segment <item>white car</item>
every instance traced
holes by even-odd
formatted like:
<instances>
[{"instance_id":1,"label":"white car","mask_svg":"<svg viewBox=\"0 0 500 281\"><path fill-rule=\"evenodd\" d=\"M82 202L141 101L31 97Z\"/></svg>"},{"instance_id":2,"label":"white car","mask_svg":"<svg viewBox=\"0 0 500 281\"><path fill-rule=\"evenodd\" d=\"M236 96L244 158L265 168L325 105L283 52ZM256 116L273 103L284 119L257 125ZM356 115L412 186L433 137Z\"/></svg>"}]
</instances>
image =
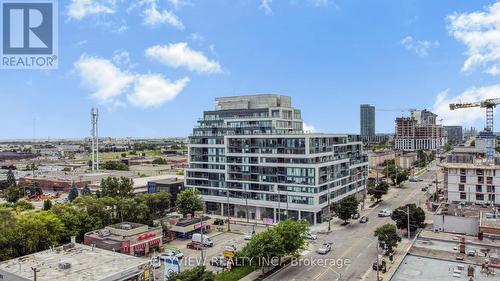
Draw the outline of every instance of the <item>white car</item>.
<instances>
[{"instance_id":1,"label":"white car","mask_svg":"<svg viewBox=\"0 0 500 281\"><path fill-rule=\"evenodd\" d=\"M253 236L253 234L251 233L245 233L244 236L244 240L251 240Z\"/></svg>"},{"instance_id":2,"label":"white car","mask_svg":"<svg viewBox=\"0 0 500 281\"><path fill-rule=\"evenodd\" d=\"M312 240L316 240L317 238L317 234L312 233L310 232L306 232L305 237L307 239Z\"/></svg>"},{"instance_id":3,"label":"white car","mask_svg":"<svg viewBox=\"0 0 500 281\"><path fill-rule=\"evenodd\" d=\"M384 210L380 210L378 213L378 216L381 217L388 217L392 215L392 210L388 209L382 209Z\"/></svg>"},{"instance_id":4,"label":"white car","mask_svg":"<svg viewBox=\"0 0 500 281\"><path fill-rule=\"evenodd\" d=\"M326 254L331 251L331 244L329 243L324 243L318 248L317 253L322 254Z\"/></svg>"},{"instance_id":5,"label":"white car","mask_svg":"<svg viewBox=\"0 0 500 281\"><path fill-rule=\"evenodd\" d=\"M168 258L174 258L174 257L180 260L181 259L183 258L183 254L182 252L170 249L167 249L167 250L159 255L159 259L161 260L165 260Z\"/></svg>"}]
</instances>

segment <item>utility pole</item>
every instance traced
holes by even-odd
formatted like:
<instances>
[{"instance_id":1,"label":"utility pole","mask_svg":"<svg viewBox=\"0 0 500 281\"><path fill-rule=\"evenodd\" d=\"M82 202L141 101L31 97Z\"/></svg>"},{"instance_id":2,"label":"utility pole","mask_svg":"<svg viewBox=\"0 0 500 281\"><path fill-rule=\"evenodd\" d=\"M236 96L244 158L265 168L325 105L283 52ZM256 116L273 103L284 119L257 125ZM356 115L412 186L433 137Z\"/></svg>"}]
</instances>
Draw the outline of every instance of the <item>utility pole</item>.
<instances>
[{"instance_id":1,"label":"utility pole","mask_svg":"<svg viewBox=\"0 0 500 281\"><path fill-rule=\"evenodd\" d=\"M332 218L330 202L330 187L331 185L329 181L328 183L328 187L327 191L328 191L327 197L328 207L329 220L328 221L328 230L330 233L331 229L331 222Z\"/></svg>"},{"instance_id":2,"label":"utility pole","mask_svg":"<svg viewBox=\"0 0 500 281\"><path fill-rule=\"evenodd\" d=\"M230 226L230 209L229 196L230 190L229 192L229 188L226 184L227 191L226 189L227 199L227 214L228 228L228 232L231 231Z\"/></svg>"},{"instance_id":3,"label":"utility pole","mask_svg":"<svg viewBox=\"0 0 500 281\"><path fill-rule=\"evenodd\" d=\"M33 270L34 276L34 281L37 281L37 273L41 271L35 267L31 267L32 272Z\"/></svg>"},{"instance_id":4,"label":"utility pole","mask_svg":"<svg viewBox=\"0 0 500 281\"><path fill-rule=\"evenodd\" d=\"M410 213L409 204L407 207L407 214L408 222L407 229L408 235L408 239L411 240L410 227Z\"/></svg>"},{"instance_id":5,"label":"utility pole","mask_svg":"<svg viewBox=\"0 0 500 281\"><path fill-rule=\"evenodd\" d=\"M376 258L377 264L377 281L379 281L380 280L379 275L379 269L380 265L379 256L379 242L377 239L376 244L376 252L377 260Z\"/></svg>"}]
</instances>

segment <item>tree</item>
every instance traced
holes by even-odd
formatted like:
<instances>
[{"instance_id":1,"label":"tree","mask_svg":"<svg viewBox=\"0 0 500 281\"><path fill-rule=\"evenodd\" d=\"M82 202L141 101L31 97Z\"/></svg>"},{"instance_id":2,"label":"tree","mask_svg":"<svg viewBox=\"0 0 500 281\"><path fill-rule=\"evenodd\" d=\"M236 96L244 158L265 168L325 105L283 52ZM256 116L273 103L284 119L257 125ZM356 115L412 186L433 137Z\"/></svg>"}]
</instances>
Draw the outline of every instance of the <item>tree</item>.
<instances>
[{"instance_id":1,"label":"tree","mask_svg":"<svg viewBox=\"0 0 500 281\"><path fill-rule=\"evenodd\" d=\"M396 177L396 183L398 186L403 182L407 180L408 180L409 176L409 172L406 170L399 170Z\"/></svg>"},{"instance_id":2,"label":"tree","mask_svg":"<svg viewBox=\"0 0 500 281\"><path fill-rule=\"evenodd\" d=\"M106 161L105 163L101 165L101 168L107 170L113 170L128 171L129 169L129 167L125 164L120 162L114 161Z\"/></svg>"},{"instance_id":3,"label":"tree","mask_svg":"<svg viewBox=\"0 0 500 281\"><path fill-rule=\"evenodd\" d=\"M48 200L44 200L43 205L43 210L46 211L50 210L52 208L52 204L51 200L47 199Z\"/></svg>"},{"instance_id":4,"label":"tree","mask_svg":"<svg viewBox=\"0 0 500 281\"><path fill-rule=\"evenodd\" d=\"M163 165L169 164L167 163L169 162L165 159L160 157L157 158L152 161L152 164Z\"/></svg>"},{"instance_id":5,"label":"tree","mask_svg":"<svg viewBox=\"0 0 500 281\"><path fill-rule=\"evenodd\" d=\"M63 170L65 172L70 172L71 170L71 168L69 167L64 167Z\"/></svg>"},{"instance_id":6,"label":"tree","mask_svg":"<svg viewBox=\"0 0 500 281\"><path fill-rule=\"evenodd\" d=\"M393 251L393 250L397 245L397 243L401 241L401 237L398 234L398 232L396 226L392 224L385 224L375 230L374 236L378 238L380 248L386 249L386 253L394 252Z\"/></svg>"},{"instance_id":7,"label":"tree","mask_svg":"<svg viewBox=\"0 0 500 281\"><path fill-rule=\"evenodd\" d=\"M68 200L71 202L77 198L79 194L78 190L75 184L73 183L72 187L70 189L68 196Z\"/></svg>"},{"instance_id":8,"label":"tree","mask_svg":"<svg viewBox=\"0 0 500 281\"><path fill-rule=\"evenodd\" d=\"M274 259L279 259L286 255L285 242L282 236L278 234L275 228L271 228L263 232L254 235L247 245L242 249L242 255L246 257L250 258L250 263L252 266L259 267L263 270L266 265L266 262L269 262Z\"/></svg>"},{"instance_id":9,"label":"tree","mask_svg":"<svg viewBox=\"0 0 500 281\"><path fill-rule=\"evenodd\" d=\"M392 212L391 218L395 221L397 226L399 229L403 228L407 228L408 224L408 217L407 213L409 208L410 226L410 230L413 234L417 229L417 228L422 227L425 220L425 211L421 208L416 206L416 204L407 204L407 205L399 207Z\"/></svg>"},{"instance_id":10,"label":"tree","mask_svg":"<svg viewBox=\"0 0 500 281\"><path fill-rule=\"evenodd\" d=\"M121 153L121 157L124 158L127 156L127 153L123 152L125 153Z\"/></svg>"},{"instance_id":11,"label":"tree","mask_svg":"<svg viewBox=\"0 0 500 281\"><path fill-rule=\"evenodd\" d=\"M206 270L205 266L197 266L192 268L176 274L171 275L165 280L170 281L215 281L216 277L214 273Z\"/></svg>"},{"instance_id":12,"label":"tree","mask_svg":"<svg viewBox=\"0 0 500 281\"><path fill-rule=\"evenodd\" d=\"M5 194L5 198L7 202L15 203L21 198L24 196L24 187L20 186L11 186L6 190Z\"/></svg>"},{"instance_id":13,"label":"tree","mask_svg":"<svg viewBox=\"0 0 500 281\"><path fill-rule=\"evenodd\" d=\"M132 191L133 189L133 180L129 178L125 177L108 177L101 180L101 196L106 197L104 196L115 197L129 197L133 195Z\"/></svg>"},{"instance_id":14,"label":"tree","mask_svg":"<svg viewBox=\"0 0 500 281\"><path fill-rule=\"evenodd\" d=\"M344 220L344 224L347 224L349 220L352 216L353 215L358 213L358 206L359 202L358 201L354 195L351 195L344 198L336 205L335 210L335 211L340 219Z\"/></svg>"},{"instance_id":15,"label":"tree","mask_svg":"<svg viewBox=\"0 0 500 281\"><path fill-rule=\"evenodd\" d=\"M368 193L374 197L377 201L380 201L383 195L388 193L389 185L387 182L383 181L378 184L379 185L371 186L373 187L368 190Z\"/></svg>"},{"instance_id":16,"label":"tree","mask_svg":"<svg viewBox=\"0 0 500 281\"><path fill-rule=\"evenodd\" d=\"M275 233L276 235L280 236L284 243L283 247L286 255L290 255L297 256L301 250L305 248L306 243L305 239L305 235L308 230L308 223L304 220L295 221L288 219L281 222L274 227Z\"/></svg>"},{"instance_id":17,"label":"tree","mask_svg":"<svg viewBox=\"0 0 500 281\"><path fill-rule=\"evenodd\" d=\"M7 173L7 176L6 183L8 187L16 186L16 179L14 174L12 170L13 169L9 169Z\"/></svg>"},{"instance_id":18,"label":"tree","mask_svg":"<svg viewBox=\"0 0 500 281\"><path fill-rule=\"evenodd\" d=\"M446 152L448 152L452 150L452 145L449 143L447 143L444 148Z\"/></svg>"},{"instance_id":19,"label":"tree","mask_svg":"<svg viewBox=\"0 0 500 281\"><path fill-rule=\"evenodd\" d=\"M136 196L137 200L143 202L147 206L150 213L153 219L158 219L164 217L166 213L170 206L171 198L171 194L163 191L162 192L150 194L143 194Z\"/></svg>"},{"instance_id":20,"label":"tree","mask_svg":"<svg viewBox=\"0 0 500 281\"><path fill-rule=\"evenodd\" d=\"M195 211L203 211L203 201L197 190L193 188L189 188L182 191L177 195L176 204L177 211L183 215L192 214L193 216Z\"/></svg>"},{"instance_id":21,"label":"tree","mask_svg":"<svg viewBox=\"0 0 500 281\"><path fill-rule=\"evenodd\" d=\"M87 232L101 228L103 226L100 220L97 216L91 215L85 210L79 208L75 205L71 204L55 204L50 211L58 217L65 226L65 231L63 235L63 240L68 240L72 236L76 236L79 241L83 240L84 234Z\"/></svg>"},{"instance_id":22,"label":"tree","mask_svg":"<svg viewBox=\"0 0 500 281\"><path fill-rule=\"evenodd\" d=\"M81 191L81 195L84 196L91 195L92 193L89 187L88 186L87 184Z\"/></svg>"}]
</instances>

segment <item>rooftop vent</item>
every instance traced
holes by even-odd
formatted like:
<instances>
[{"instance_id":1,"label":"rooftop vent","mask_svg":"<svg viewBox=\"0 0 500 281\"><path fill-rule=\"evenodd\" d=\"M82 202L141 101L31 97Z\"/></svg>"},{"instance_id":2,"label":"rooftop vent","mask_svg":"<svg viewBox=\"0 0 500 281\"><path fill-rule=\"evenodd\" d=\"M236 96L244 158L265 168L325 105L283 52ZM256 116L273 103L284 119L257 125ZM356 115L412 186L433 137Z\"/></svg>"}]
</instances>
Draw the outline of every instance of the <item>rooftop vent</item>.
<instances>
[{"instance_id":1,"label":"rooftop vent","mask_svg":"<svg viewBox=\"0 0 500 281\"><path fill-rule=\"evenodd\" d=\"M71 264L68 262L61 262L58 264L58 268L62 270L66 270L71 268Z\"/></svg>"},{"instance_id":2,"label":"rooftop vent","mask_svg":"<svg viewBox=\"0 0 500 281\"><path fill-rule=\"evenodd\" d=\"M120 228L124 230L131 230L132 228L133 227L129 224L121 224Z\"/></svg>"}]
</instances>

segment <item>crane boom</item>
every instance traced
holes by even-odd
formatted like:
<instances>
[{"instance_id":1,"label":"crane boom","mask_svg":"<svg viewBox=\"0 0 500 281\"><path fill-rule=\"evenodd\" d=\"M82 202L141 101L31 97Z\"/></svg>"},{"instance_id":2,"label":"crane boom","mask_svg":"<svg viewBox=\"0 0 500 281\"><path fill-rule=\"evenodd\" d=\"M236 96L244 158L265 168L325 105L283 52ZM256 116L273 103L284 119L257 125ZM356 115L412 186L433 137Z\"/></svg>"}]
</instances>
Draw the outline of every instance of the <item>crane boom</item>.
<instances>
[{"instance_id":1,"label":"crane boom","mask_svg":"<svg viewBox=\"0 0 500 281\"><path fill-rule=\"evenodd\" d=\"M495 107L500 104L500 98L494 98L490 99L486 99L478 102L456 103L449 105L450 110L479 107L482 108L486 108L486 125L485 129L488 133L487 140L486 157L489 161L493 161L494 153L494 143L493 124L494 118L493 116Z\"/></svg>"}]
</instances>

